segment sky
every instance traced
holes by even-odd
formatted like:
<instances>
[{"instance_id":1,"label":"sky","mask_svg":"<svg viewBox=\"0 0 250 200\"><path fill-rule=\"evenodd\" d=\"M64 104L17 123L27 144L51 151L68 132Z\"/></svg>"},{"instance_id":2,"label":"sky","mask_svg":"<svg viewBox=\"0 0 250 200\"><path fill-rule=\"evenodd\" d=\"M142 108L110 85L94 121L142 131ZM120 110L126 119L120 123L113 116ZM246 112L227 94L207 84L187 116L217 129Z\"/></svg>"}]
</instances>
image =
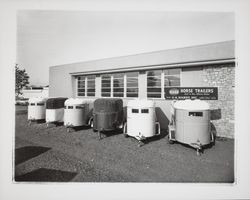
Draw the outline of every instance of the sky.
<instances>
[{"instance_id":1,"label":"sky","mask_svg":"<svg viewBox=\"0 0 250 200\"><path fill-rule=\"evenodd\" d=\"M30 84L35 85L49 85L49 67L57 65L71 63L94 60L98 59L142 53L209 43L231 40L235 40L234 14L222 12L218 13L214 12L165 12L133 11L129 12L125 11L51 11L26 10L22 10L17 12L17 57L16 61L21 69L25 69L30 77Z\"/></svg>"}]
</instances>

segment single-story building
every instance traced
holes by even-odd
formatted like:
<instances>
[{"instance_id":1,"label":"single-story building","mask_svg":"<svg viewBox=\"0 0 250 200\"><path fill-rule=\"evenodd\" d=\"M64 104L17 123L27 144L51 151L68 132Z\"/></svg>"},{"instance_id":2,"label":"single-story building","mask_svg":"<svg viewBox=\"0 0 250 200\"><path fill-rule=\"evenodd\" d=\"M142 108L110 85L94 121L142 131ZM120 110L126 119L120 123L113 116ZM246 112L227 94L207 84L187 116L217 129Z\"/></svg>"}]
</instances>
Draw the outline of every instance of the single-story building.
<instances>
[{"instance_id":1,"label":"single-story building","mask_svg":"<svg viewBox=\"0 0 250 200\"><path fill-rule=\"evenodd\" d=\"M220 42L202 45L173 49L152 52L90 61L54 66L50 67L49 78L49 83L50 87L49 92L49 97L73 97L86 98L115 97L122 98L126 107L128 99L141 98L153 99L156 103L156 114L162 129L167 129L168 123L171 116L170 110L171 100L165 100L165 88L172 87L218 87L218 100L208 100L211 110L211 117L213 129L218 136L234 138L234 98L235 76L235 41Z\"/></svg>"}]
</instances>

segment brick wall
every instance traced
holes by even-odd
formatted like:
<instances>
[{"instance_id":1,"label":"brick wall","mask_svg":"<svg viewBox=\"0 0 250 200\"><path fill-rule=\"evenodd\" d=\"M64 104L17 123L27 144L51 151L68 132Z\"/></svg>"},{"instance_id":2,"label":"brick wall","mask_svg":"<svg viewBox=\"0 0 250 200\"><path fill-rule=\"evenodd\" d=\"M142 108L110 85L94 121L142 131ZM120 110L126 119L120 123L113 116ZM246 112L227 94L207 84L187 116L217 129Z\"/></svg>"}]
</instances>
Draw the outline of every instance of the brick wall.
<instances>
[{"instance_id":1,"label":"brick wall","mask_svg":"<svg viewBox=\"0 0 250 200\"><path fill-rule=\"evenodd\" d=\"M215 131L217 136L227 137L234 138L234 97L235 75L235 64L234 63L230 64L217 65L203 66L203 76L204 86L218 87L218 101L208 101L212 110L211 112L212 126L213 130Z\"/></svg>"}]
</instances>

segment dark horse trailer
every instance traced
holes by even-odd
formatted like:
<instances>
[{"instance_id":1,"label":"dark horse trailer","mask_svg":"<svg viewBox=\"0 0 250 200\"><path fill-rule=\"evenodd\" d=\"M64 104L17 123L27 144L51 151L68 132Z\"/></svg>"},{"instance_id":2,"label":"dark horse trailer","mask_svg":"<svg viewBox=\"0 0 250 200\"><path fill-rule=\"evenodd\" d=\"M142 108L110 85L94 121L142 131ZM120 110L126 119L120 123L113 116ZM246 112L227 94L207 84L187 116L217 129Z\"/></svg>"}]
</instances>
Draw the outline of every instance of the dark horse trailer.
<instances>
[{"instance_id":1,"label":"dark horse trailer","mask_svg":"<svg viewBox=\"0 0 250 200\"><path fill-rule=\"evenodd\" d=\"M99 135L99 140L101 137L101 132L106 132L124 128L123 127L124 120L123 111L123 103L122 99L116 98L99 98L94 101L93 118L93 129L94 131L98 131Z\"/></svg>"}]
</instances>

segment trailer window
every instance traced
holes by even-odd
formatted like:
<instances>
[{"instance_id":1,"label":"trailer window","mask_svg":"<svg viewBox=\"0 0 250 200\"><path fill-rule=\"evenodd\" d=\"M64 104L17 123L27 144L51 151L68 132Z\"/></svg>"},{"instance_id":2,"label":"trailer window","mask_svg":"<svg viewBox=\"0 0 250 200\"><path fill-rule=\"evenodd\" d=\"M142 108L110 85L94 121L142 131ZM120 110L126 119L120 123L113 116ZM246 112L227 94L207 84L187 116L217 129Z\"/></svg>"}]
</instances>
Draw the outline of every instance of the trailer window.
<instances>
[{"instance_id":1,"label":"trailer window","mask_svg":"<svg viewBox=\"0 0 250 200\"><path fill-rule=\"evenodd\" d=\"M83 109L85 107L83 106L76 106L76 109Z\"/></svg>"},{"instance_id":2,"label":"trailer window","mask_svg":"<svg viewBox=\"0 0 250 200\"><path fill-rule=\"evenodd\" d=\"M73 109L73 106L68 106L68 109Z\"/></svg>"},{"instance_id":3,"label":"trailer window","mask_svg":"<svg viewBox=\"0 0 250 200\"><path fill-rule=\"evenodd\" d=\"M132 109L132 113L139 113L139 109Z\"/></svg>"},{"instance_id":4,"label":"trailer window","mask_svg":"<svg viewBox=\"0 0 250 200\"><path fill-rule=\"evenodd\" d=\"M37 103L38 106L43 106L45 104L43 103Z\"/></svg>"},{"instance_id":5,"label":"trailer window","mask_svg":"<svg viewBox=\"0 0 250 200\"><path fill-rule=\"evenodd\" d=\"M203 116L203 112L189 112L189 116L191 116L202 117Z\"/></svg>"},{"instance_id":6,"label":"trailer window","mask_svg":"<svg viewBox=\"0 0 250 200\"><path fill-rule=\"evenodd\" d=\"M141 109L141 113L149 113L149 110L147 109Z\"/></svg>"},{"instance_id":7,"label":"trailer window","mask_svg":"<svg viewBox=\"0 0 250 200\"><path fill-rule=\"evenodd\" d=\"M30 103L31 106L35 106L35 103Z\"/></svg>"}]
</instances>

